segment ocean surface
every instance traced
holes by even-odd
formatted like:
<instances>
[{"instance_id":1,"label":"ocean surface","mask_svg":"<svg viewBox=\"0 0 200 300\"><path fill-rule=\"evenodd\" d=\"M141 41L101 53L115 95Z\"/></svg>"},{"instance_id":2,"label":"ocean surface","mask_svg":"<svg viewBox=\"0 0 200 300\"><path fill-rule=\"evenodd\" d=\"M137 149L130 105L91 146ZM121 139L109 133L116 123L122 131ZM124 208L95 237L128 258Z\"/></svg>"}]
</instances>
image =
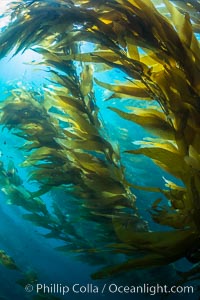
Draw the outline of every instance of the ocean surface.
<instances>
[{"instance_id":1,"label":"ocean surface","mask_svg":"<svg viewBox=\"0 0 200 300\"><path fill-rule=\"evenodd\" d=\"M170 299L199 299L197 288L199 279L182 283L177 272L186 272L195 265L182 257L172 264L168 264L155 267L133 268L120 273L111 270L111 275L96 279L92 275L106 267L116 265L144 253L133 248L134 256L124 241L116 238L110 220L116 217L116 224L129 232L130 228L129 222L133 225L132 230L138 232L164 232L173 230L170 226L164 226L152 219L151 209L155 200L161 198L167 207L170 203L159 190L165 189L166 181L184 187L182 181L171 174L143 155L130 155L125 151L136 149L141 146L141 141L150 141L156 136L141 126L123 118L109 107L129 111L134 97L113 97L113 91L98 83L103 82L111 86L132 82L123 69L110 66L105 69L97 64L92 67L92 87L85 92L84 87L90 85L91 81L84 81L88 71L84 71L84 62L72 61L73 67L70 71L75 70L71 77L75 81L75 72L79 81L83 83L82 90L83 98L90 113L99 123L91 123L99 130L89 132L98 132L98 149L93 150L90 141L86 136L85 124L80 115L63 104L56 107L56 93L60 92L60 102L68 87L61 93L59 89L64 82L54 83L59 74L64 77L67 73L66 69L52 65L52 57L47 57L47 64L43 63L43 53L31 46L15 55L15 47L0 60L0 114L1 118L0 133L0 237L0 300L50 299L78 299L116 300L127 299ZM132 214L132 207L124 202L114 202L115 208L100 198L107 193L110 198L109 182L113 187L112 191L123 194L127 191L126 199L136 200L137 210ZM70 134L78 133L88 144L84 150L79 147L77 153ZM95 183L96 174L91 161L96 164L100 174L112 174L104 176L108 181L108 186L101 195L107 180ZM82 53L95 51L95 42L79 42ZM25 117L17 106L24 101L34 101L26 108ZM148 104L137 99L133 106L140 109L148 108ZM6 32L7 18L2 15L0 35ZM39 146L28 150L22 147L27 143L31 143L37 140ZM179 291L165 293L161 291L167 286L167 290L174 286L179 287ZM124 219L118 224L118 218L126 213L134 219ZM195 291L187 293L183 291L183 286L191 286ZM55 103L51 109L48 100L52 92ZM150 192L136 187L157 187ZM41 164L45 164L45 172L34 174L34 170L43 170ZM7 1L1 0L0 9L5 9ZM150 106L160 109L155 99ZM33 156L35 149L42 149L40 153ZM116 178L121 178L120 184L116 183ZM28 113L32 116L26 123ZM62 137L66 134L70 141ZM30 7L35 1L29 1ZM4 103L11 103L5 108ZM43 130L41 135L38 134L39 130ZM48 148L53 151L49 155ZM133 185L127 188L129 182ZM101 161L101 168L97 165ZM12 106L15 100L16 107ZM138 288L139 292L134 291Z\"/></svg>"}]
</instances>

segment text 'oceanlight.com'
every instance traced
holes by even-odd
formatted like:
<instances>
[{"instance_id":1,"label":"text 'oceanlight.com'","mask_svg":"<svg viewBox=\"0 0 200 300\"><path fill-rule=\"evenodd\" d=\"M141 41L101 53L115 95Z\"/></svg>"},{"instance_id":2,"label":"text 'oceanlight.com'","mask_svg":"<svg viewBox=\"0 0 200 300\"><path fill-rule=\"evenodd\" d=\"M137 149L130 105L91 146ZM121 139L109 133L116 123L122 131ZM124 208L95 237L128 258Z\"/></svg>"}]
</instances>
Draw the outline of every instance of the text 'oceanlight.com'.
<instances>
[{"instance_id":1,"label":"text 'oceanlight.com'","mask_svg":"<svg viewBox=\"0 0 200 300\"><path fill-rule=\"evenodd\" d=\"M76 283L71 285L67 284L55 283L47 284L43 283L39 283L35 285L29 284L25 285L25 291L29 293L35 291L38 295L39 293L46 294L55 294L59 295L76 294L105 294L103 293L112 294L147 294L153 296L157 294L190 294L194 293L194 286L172 286L162 285L158 284L152 285L145 283L141 285L120 285L113 283L105 284L101 286L98 286L90 283L83 285Z\"/></svg>"}]
</instances>

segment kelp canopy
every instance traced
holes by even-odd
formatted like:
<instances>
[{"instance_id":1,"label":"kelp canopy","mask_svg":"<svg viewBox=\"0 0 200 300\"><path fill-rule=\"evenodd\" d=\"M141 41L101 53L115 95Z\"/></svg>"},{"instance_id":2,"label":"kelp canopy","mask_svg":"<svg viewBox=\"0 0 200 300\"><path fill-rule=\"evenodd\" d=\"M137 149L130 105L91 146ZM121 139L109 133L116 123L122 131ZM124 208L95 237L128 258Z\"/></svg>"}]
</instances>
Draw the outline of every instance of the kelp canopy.
<instances>
[{"instance_id":1,"label":"kelp canopy","mask_svg":"<svg viewBox=\"0 0 200 300\"><path fill-rule=\"evenodd\" d=\"M200 239L200 83L200 49L197 37L200 31L200 5L198 1L138 0L87 0L83 1L51 0L17 1L11 3L8 13L11 17L10 23L0 36L0 57L2 58L14 48L15 54L30 48L43 56L43 65L48 66L49 83L40 94L24 88L14 88L6 100L1 103L1 124L26 141L21 150L27 153L23 165L30 171L30 179L38 182L40 188L34 193L27 190L19 180L8 178L2 164L2 179L5 193L12 204L19 205L28 210L24 218L50 231L45 237L61 239L67 243L59 250L74 252L96 264L100 261L104 264L105 268L94 274L92 278L102 278L133 269L165 265L184 257L197 264L194 268L182 275L183 281L198 278L200 269L199 261ZM140 147L126 150L125 155L135 158L140 154L149 158L159 167L180 180L181 184L165 179L166 188L141 186L127 180L125 168L122 163L120 150L106 137L105 125L96 102L94 84L111 92L107 102L116 99L125 106L122 110L111 104L108 108L123 118L141 126L154 135L151 139L140 141ZM150 211L153 222L163 225L163 231L150 231L147 224L138 211L140 199L136 199L133 193L134 189L146 190L147 200L153 191L159 194ZM120 70L124 75L124 80L115 84L109 84L95 78L95 71L98 67L102 70ZM41 196L56 187L63 187L67 197L60 203L53 200L53 210L49 211ZM77 222L88 230L92 227L95 233L95 238L86 235ZM86 41L91 44L91 51L85 51L83 45ZM123 261L115 261L115 256L119 253L123 254ZM107 262L107 257L112 257L110 266ZM142 102L139 109L138 99ZM167 198L168 205L163 204Z\"/></svg>"}]
</instances>

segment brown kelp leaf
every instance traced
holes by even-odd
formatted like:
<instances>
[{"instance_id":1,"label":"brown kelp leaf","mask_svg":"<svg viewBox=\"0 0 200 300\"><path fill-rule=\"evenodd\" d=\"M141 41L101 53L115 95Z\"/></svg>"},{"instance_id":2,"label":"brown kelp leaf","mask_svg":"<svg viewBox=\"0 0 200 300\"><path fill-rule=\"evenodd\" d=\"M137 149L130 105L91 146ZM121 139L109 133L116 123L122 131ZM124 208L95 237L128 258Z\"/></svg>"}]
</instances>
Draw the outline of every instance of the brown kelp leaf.
<instances>
[{"instance_id":1,"label":"brown kelp leaf","mask_svg":"<svg viewBox=\"0 0 200 300\"><path fill-rule=\"evenodd\" d=\"M47 161L48 159L50 162L52 158L52 161L58 161L58 162L62 160L62 153L59 151L58 151L55 149L47 147L44 146L37 149L29 155L26 159L26 160L20 165L25 167L26 166L37 165L40 160Z\"/></svg>"},{"instance_id":2,"label":"brown kelp leaf","mask_svg":"<svg viewBox=\"0 0 200 300\"><path fill-rule=\"evenodd\" d=\"M154 160L155 163L168 172L179 178L181 177L181 179L186 172L187 172L187 168L183 158L179 153L175 151L173 152L166 149L155 147L149 147L147 148L142 148L134 150L130 150L126 151L127 153L136 154L142 154Z\"/></svg>"},{"instance_id":3,"label":"brown kelp leaf","mask_svg":"<svg viewBox=\"0 0 200 300\"><path fill-rule=\"evenodd\" d=\"M108 61L114 62L118 62L119 58L117 54L113 51L109 50L105 50L99 51L98 49L98 51L86 53L76 53L64 56L63 59L66 60L72 60L84 62L96 63L101 62L100 58L103 58Z\"/></svg>"},{"instance_id":4,"label":"brown kelp leaf","mask_svg":"<svg viewBox=\"0 0 200 300\"><path fill-rule=\"evenodd\" d=\"M127 261L123 263L113 266L108 267L92 275L93 279L98 279L108 277L124 272L135 269L145 269L151 267L160 266L168 264L175 261L179 258L185 256L190 248L190 244L196 243L198 240L198 234L194 232L188 230L182 231L180 230L168 232L158 232L136 233L126 233L126 229L123 229L123 233L120 225L116 223L116 227L117 233L119 237L122 241L138 248L143 251L150 250L150 253L138 258L134 258Z\"/></svg>"},{"instance_id":5,"label":"brown kelp leaf","mask_svg":"<svg viewBox=\"0 0 200 300\"><path fill-rule=\"evenodd\" d=\"M84 65L83 69L80 75L80 90L83 96L84 97L88 95L88 94L92 92L93 84L93 69L92 65Z\"/></svg>"},{"instance_id":6,"label":"brown kelp leaf","mask_svg":"<svg viewBox=\"0 0 200 300\"><path fill-rule=\"evenodd\" d=\"M131 259L123 263L105 268L92 274L92 278L95 279L101 279L115 276L121 273L127 272L131 270L140 269L145 269L157 266L161 266L171 262L171 261L161 255L157 254L150 254L140 258Z\"/></svg>"},{"instance_id":7,"label":"brown kelp leaf","mask_svg":"<svg viewBox=\"0 0 200 300\"><path fill-rule=\"evenodd\" d=\"M97 84L111 91L115 92L119 94L129 95L129 96L141 99L147 100L151 100L151 98L148 92L148 90L143 84L139 83L135 87L134 84L124 85L113 85L106 83L100 81L95 78L96 79L94 79Z\"/></svg>"},{"instance_id":8,"label":"brown kelp leaf","mask_svg":"<svg viewBox=\"0 0 200 300\"><path fill-rule=\"evenodd\" d=\"M0 250L0 264L4 265L6 268L15 270L19 270L19 269L12 258L3 250Z\"/></svg>"},{"instance_id":9,"label":"brown kelp leaf","mask_svg":"<svg viewBox=\"0 0 200 300\"><path fill-rule=\"evenodd\" d=\"M4 190L8 196L9 200L8 203L14 205L20 206L27 210L27 211L36 212L42 212L43 214L47 214L47 209L45 204L40 198L36 198L32 197L31 193L28 191L22 186L16 186L12 184L8 184L10 185L4 187Z\"/></svg>"},{"instance_id":10,"label":"brown kelp leaf","mask_svg":"<svg viewBox=\"0 0 200 300\"><path fill-rule=\"evenodd\" d=\"M32 222L37 226L41 227L52 230L52 225L54 228L57 224L56 219L50 215L42 215L35 213L28 213L23 215L23 219L28 220Z\"/></svg>"},{"instance_id":11,"label":"brown kelp leaf","mask_svg":"<svg viewBox=\"0 0 200 300\"><path fill-rule=\"evenodd\" d=\"M37 273L31 270L28 271L22 274L23 277L17 280L16 283L20 285L24 288L27 284L36 284L38 280L38 278Z\"/></svg>"},{"instance_id":12,"label":"brown kelp leaf","mask_svg":"<svg viewBox=\"0 0 200 300\"><path fill-rule=\"evenodd\" d=\"M182 206L178 205L181 209L174 208L172 199L170 199L172 204L172 206L165 206L161 204L162 199L157 199L152 205L152 207L150 211L151 213L152 219L157 223L162 224L160 225L170 226L176 229L183 229L183 230L187 228L194 228L194 224L192 220L192 216L185 208L183 204L183 199L179 198L178 201L182 203Z\"/></svg>"},{"instance_id":13,"label":"brown kelp leaf","mask_svg":"<svg viewBox=\"0 0 200 300\"><path fill-rule=\"evenodd\" d=\"M132 246L144 251L149 251L154 253L158 253L167 257L180 256L184 254L182 253L187 253L187 250L190 246L187 241L195 241L197 238L197 233L190 230L178 230L162 232L134 232L131 228L131 226L124 226L124 221L123 221L115 216L113 216L113 223L116 234L123 243L127 243Z\"/></svg>"},{"instance_id":14,"label":"brown kelp leaf","mask_svg":"<svg viewBox=\"0 0 200 300\"><path fill-rule=\"evenodd\" d=\"M165 117L164 114L158 111L154 110L143 109L139 110L139 109L136 110L136 114L134 113L127 113L113 107L109 107L109 109L115 112L123 118L136 123L142 126L147 130L163 138L172 139L174 139L174 131L171 125L167 122Z\"/></svg>"},{"instance_id":15,"label":"brown kelp leaf","mask_svg":"<svg viewBox=\"0 0 200 300\"><path fill-rule=\"evenodd\" d=\"M180 37L181 41L190 49L191 49L194 55L198 55L200 54L200 50L198 42L193 32L192 24L190 20L190 17L188 13L183 14L179 12L179 11L173 4L166 0L163 1L171 14L172 18L172 21L176 28Z\"/></svg>"},{"instance_id":16,"label":"brown kelp leaf","mask_svg":"<svg viewBox=\"0 0 200 300\"><path fill-rule=\"evenodd\" d=\"M98 174L102 176L110 176L110 173L108 168L105 162L98 159L88 153L85 153L76 151L70 151L70 153L68 155L72 161L76 163L81 169L86 171L87 172L93 172Z\"/></svg>"}]
</instances>

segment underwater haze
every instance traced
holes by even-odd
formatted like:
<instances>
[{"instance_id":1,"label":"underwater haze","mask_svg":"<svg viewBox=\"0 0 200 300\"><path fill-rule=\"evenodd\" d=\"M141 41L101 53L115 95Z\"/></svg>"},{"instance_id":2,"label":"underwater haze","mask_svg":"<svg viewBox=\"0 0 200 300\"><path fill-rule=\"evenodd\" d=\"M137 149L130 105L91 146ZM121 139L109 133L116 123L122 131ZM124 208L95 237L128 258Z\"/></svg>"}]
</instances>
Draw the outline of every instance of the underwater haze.
<instances>
[{"instance_id":1,"label":"underwater haze","mask_svg":"<svg viewBox=\"0 0 200 300\"><path fill-rule=\"evenodd\" d=\"M200 5L199 1L153 0L1 0L0 7L0 233L0 299L32 300L87 299L128 299L184 299L199 300L200 288L200 111Z\"/></svg>"}]
</instances>

